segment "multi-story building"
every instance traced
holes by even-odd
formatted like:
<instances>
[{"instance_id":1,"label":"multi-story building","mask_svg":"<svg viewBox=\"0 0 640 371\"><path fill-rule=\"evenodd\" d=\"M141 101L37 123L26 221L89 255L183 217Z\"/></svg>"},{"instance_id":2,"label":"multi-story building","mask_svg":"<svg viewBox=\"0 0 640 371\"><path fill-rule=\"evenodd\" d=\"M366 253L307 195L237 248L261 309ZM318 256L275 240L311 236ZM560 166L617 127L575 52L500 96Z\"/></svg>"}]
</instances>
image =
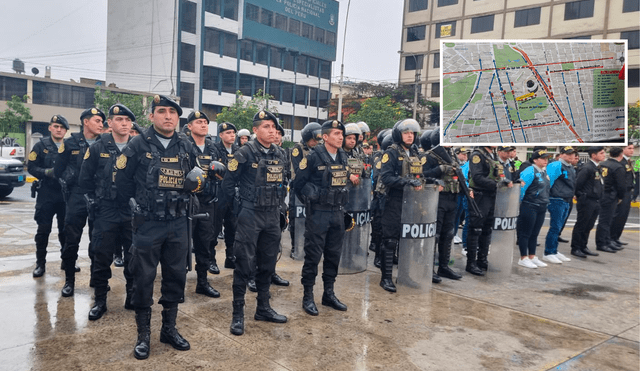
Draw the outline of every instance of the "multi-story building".
<instances>
[{"instance_id":1,"label":"multi-story building","mask_svg":"<svg viewBox=\"0 0 640 371\"><path fill-rule=\"evenodd\" d=\"M627 75L628 83L628 103L634 103L640 99L640 23L639 0L499 0L405 0L399 80L399 84L413 84L417 79L421 93L429 99L439 100L440 90L440 55L440 39L628 39Z\"/></svg>"},{"instance_id":2,"label":"multi-story building","mask_svg":"<svg viewBox=\"0 0 640 371\"><path fill-rule=\"evenodd\" d=\"M106 81L122 88L179 96L185 119L192 109L203 110L213 119L225 107L234 104L238 90L246 97L265 92L274 97L269 102L269 108L276 110L286 129L301 129L307 122L324 120L327 116L326 108L330 97L331 64L335 60L339 2L332 0L148 0L142 1L110 0L108 4L107 65Z\"/></svg>"}]
</instances>

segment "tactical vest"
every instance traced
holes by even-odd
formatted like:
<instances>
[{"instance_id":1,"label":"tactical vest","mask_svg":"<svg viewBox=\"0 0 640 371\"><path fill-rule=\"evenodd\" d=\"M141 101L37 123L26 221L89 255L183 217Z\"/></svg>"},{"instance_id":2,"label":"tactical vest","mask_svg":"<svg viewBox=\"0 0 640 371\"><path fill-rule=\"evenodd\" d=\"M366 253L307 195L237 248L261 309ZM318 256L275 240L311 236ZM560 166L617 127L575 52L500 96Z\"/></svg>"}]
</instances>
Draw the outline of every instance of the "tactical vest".
<instances>
[{"instance_id":1,"label":"tactical vest","mask_svg":"<svg viewBox=\"0 0 640 371\"><path fill-rule=\"evenodd\" d=\"M477 151L482 154L482 156L489 167L489 172L487 176L490 179L496 182L498 182L505 178L504 172L504 168L502 164L498 160L494 160L487 156L487 152ZM469 185L472 189L475 185L472 177L470 174L469 179Z\"/></svg>"},{"instance_id":2,"label":"tactical vest","mask_svg":"<svg viewBox=\"0 0 640 371\"><path fill-rule=\"evenodd\" d=\"M441 179L444 183L443 192L456 193L460 193L460 184L457 176L454 171L443 173ZM436 154L431 150L429 150L426 155L436 159L439 165L445 165L456 166L444 161L441 157Z\"/></svg>"},{"instance_id":3,"label":"tactical vest","mask_svg":"<svg viewBox=\"0 0 640 371\"><path fill-rule=\"evenodd\" d=\"M84 137L82 133L76 133L71 135L75 139L75 143L69 139L64 144L70 150L71 154L69 161L61 177L65 181L68 188L76 187L83 159L86 152L89 147L89 144Z\"/></svg>"},{"instance_id":4,"label":"tactical vest","mask_svg":"<svg viewBox=\"0 0 640 371\"><path fill-rule=\"evenodd\" d=\"M217 160L210 151L213 145L212 141L208 137L205 140L205 151L210 150L207 152L199 153L196 157L196 165L203 170L205 179L206 179L204 189L197 195L201 203L209 204L215 200L218 180L214 178L209 178L209 172L210 166L213 161ZM194 147L197 147L194 141L193 143Z\"/></svg>"},{"instance_id":5,"label":"tactical vest","mask_svg":"<svg viewBox=\"0 0 640 371\"><path fill-rule=\"evenodd\" d=\"M262 157L256 143L250 141L247 145L257 163L252 163L251 166L256 169L255 182L251 185L244 182L240 182L240 192L241 196L249 196L249 200L253 202L256 207L268 207L279 206L285 198L285 190L283 185L284 177L284 169L285 163L280 152L275 152L278 154L276 159L266 159Z\"/></svg>"},{"instance_id":6,"label":"tactical vest","mask_svg":"<svg viewBox=\"0 0 640 371\"><path fill-rule=\"evenodd\" d=\"M317 151L323 163L318 169L323 171L322 178L322 183L318 203L334 206L341 206L347 204L349 197L346 187L348 180L348 168L344 164L347 160L343 152L338 151L337 158L339 163L335 164L326 149L325 149ZM325 167L321 170L321 166Z\"/></svg>"},{"instance_id":7,"label":"tactical vest","mask_svg":"<svg viewBox=\"0 0 640 371\"><path fill-rule=\"evenodd\" d=\"M387 188L381 180L381 167L382 165L381 160L383 153L381 152L374 156L373 164L374 166L373 177L375 185L374 188L374 192L378 193L378 194L382 195L386 194Z\"/></svg>"},{"instance_id":8,"label":"tactical vest","mask_svg":"<svg viewBox=\"0 0 640 371\"><path fill-rule=\"evenodd\" d=\"M44 153L43 168L53 168L55 164L55 161L58 155L58 148L50 137L41 138L41 141L44 146L43 153ZM60 190L60 185L58 181L54 178L43 177L45 178L39 180L42 185L46 185L47 187L51 187L55 189Z\"/></svg>"},{"instance_id":9,"label":"tactical vest","mask_svg":"<svg viewBox=\"0 0 640 371\"><path fill-rule=\"evenodd\" d=\"M310 152L310 148L304 143L301 142L296 144L292 150L292 154L290 163L291 173L291 178L295 180L295 175L296 171L293 164L293 157L297 157L298 156L293 156L293 152L297 150L298 151L300 151L302 155L302 159L306 158Z\"/></svg>"},{"instance_id":10,"label":"tactical vest","mask_svg":"<svg viewBox=\"0 0 640 371\"><path fill-rule=\"evenodd\" d=\"M101 158L109 156L102 169L96 169L95 179L96 181L96 188L95 190L96 198L102 200L109 200L111 201L116 200L117 194L117 190L115 184L115 178L117 173L116 162L119 155L117 148L109 148L107 153L102 152L99 154ZM115 147L115 143L114 145L111 147Z\"/></svg>"}]
</instances>

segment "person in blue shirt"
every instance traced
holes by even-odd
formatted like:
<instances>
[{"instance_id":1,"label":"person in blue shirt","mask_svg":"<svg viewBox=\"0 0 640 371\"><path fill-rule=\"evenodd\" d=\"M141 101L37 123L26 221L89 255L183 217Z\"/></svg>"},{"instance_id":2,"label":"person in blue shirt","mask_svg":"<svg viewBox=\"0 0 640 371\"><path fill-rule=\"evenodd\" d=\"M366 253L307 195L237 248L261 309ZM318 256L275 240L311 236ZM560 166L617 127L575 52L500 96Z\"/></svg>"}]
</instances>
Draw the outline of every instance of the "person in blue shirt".
<instances>
[{"instance_id":1,"label":"person in blue shirt","mask_svg":"<svg viewBox=\"0 0 640 371\"><path fill-rule=\"evenodd\" d=\"M551 154L544 149L540 149L533 152L531 159L532 165L525 169L520 175L520 177L524 184L521 188L520 205L520 211L517 226L518 243L521 257L518 265L529 268L545 267L547 265L538 259L536 255L537 238L543 223L549 199L550 181L545 169Z\"/></svg>"},{"instance_id":2,"label":"person in blue shirt","mask_svg":"<svg viewBox=\"0 0 640 371\"><path fill-rule=\"evenodd\" d=\"M565 146L560 149L559 159L549 164L546 169L550 182L550 193L548 209L550 214L550 225L548 233L546 237L544 255L542 260L554 264L560 264L571 260L558 251L558 240L563 226L570 211L570 206L575 191L576 173L573 165L578 161L578 154L576 149L570 146Z\"/></svg>"}]
</instances>

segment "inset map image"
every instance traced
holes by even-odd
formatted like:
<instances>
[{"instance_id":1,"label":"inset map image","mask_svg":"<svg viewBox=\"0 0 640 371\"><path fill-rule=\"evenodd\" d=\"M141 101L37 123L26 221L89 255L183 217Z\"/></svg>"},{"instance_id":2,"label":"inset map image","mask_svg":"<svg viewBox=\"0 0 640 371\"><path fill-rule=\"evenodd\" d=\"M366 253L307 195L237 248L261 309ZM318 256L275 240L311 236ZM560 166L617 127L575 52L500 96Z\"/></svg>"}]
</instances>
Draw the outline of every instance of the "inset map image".
<instances>
[{"instance_id":1,"label":"inset map image","mask_svg":"<svg viewBox=\"0 0 640 371\"><path fill-rule=\"evenodd\" d=\"M443 143L507 143L516 144L555 143L559 144L620 142L626 140L625 95L624 64L626 53L626 41L600 41L578 40L557 41L521 40L512 41L494 40L441 41L442 69L441 121Z\"/></svg>"}]
</instances>

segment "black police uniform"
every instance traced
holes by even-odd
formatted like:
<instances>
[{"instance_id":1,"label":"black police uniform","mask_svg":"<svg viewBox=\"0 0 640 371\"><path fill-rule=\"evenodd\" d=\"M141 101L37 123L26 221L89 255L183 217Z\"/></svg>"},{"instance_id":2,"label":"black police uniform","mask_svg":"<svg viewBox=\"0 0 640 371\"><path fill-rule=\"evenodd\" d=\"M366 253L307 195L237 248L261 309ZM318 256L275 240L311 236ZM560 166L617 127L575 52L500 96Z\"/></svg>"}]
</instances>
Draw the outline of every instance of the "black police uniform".
<instances>
[{"instance_id":1,"label":"black police uniform","mask_svg":"<svg viewBox=\"0 0 640 371\"><path fill-rule=\"evenodd\" d=\"M571 246L571 253L576 256L583 257L587 255L597 256L599 254L590 251L587 246L590 232L594 225L600 210L600 205L598 201L603 196L603 180L598 166L590 159L578 170L576 178L576 187L575 194L577 198L577 202L576 206L577 212L577 219L572 233Z\"/></svg>"},{"instance_id":2,"label":"black police uniform","mask_svg":"<svg viewBox=\"0 0 640 371\"><path fill-rule=\"evenodd\" d=\"M625 192L624 197L616 208L611 226L611 230L610 237L613 242L620 245L620 239L630 211L630 205L634 188L634 185L637 180L634 173L632 164L630 160L624 157L620 162L625 167Z\"/></svg>"},{"instance_id":3,"label":"black police uniform","mask_svg":"<svg viewBox=\"0 0 640 371\"><path fill-rule=\"evenodd\" d=\"M375 267L380 268L380 251L382 243L382 218L386 196L384 187L380 179L380 174L382 166L381 160L383 155L383 151L376 151L372 156L372 175L373 183L372 187L373 191L373 196L371 206L371 243L369 249L375 252L374 265Z\"/></svg>"},{"instance_id":4,"label":"black police uniform","mask_svg":"<svg viewBox=\"0 0 640 371\"><path fill-rule=\"evenodd\" d=\"M197 279L196 292L201 294L216 298L220 297L220 293L209 285L207 278L207 272L214 257L211 256L210 247L213 241L217 240L217 235L214 231L214 222L216 213L217 187L218 179L207 177L206 183L203 191L197 194L199 205L198 213L203 214L208 213L208 218L194 219L193 224L193 244L196 262L195 268L197 275ZM199 146L198 148L192 136L188 138L197 154L196 161L206 174L209 169L212 162L217 160L220 156L211 138L206 137L203 151Z\"/></svg>"},{"instance_id":5,"label":"black police uniform","mask_svg":"<svg viewBox=\"0 0 640 371\"><path fill-rule=\"evenodd\" d=\"M229 203L235 197L237 185L239 187L240 209L237 219L234 253L236 258L233 282L233 316L230 330L233 335L242 335L244 331L244 299L248 282L254 275L258 294L258 304L254 319L280 323L286 322L286 317L276 313L269 305L269 290L271 279L275 269L281 236L279 210L285 191L283 184L284 179L284 159L276 145L272 143L267 149L255 139L242 146L228 162L228 170L222 183L224 202ZM278 120L270 113L261 111L254 117L254 121L263 120Z\"/></svg>"},{"instance_id":6,"label":"black police uniform","mask_svg":"<svg viewBox=\"0 0 640 371\"><path fill-rule=\"evenodd\" d=\"M115 251L121 246L124 252L124 275L126 282L126 292L125 309L133 309L131 302L133 287L133 279L128 262L132 259L129 250L131 243L132 236L131 211L127 200L121 192L116 189L116 177L117 173L116 162L121 152L111 133L101 135L100 140L96 141L86 152L79 176L78 184L87 194L93 204L90 208L93 214L94 226L92 233L93 258L92 280L95 290L95 304L89 313L89 320L95 320L100 319L107 309L106 302L108 281L112 276L111 265Z\"/></svg>"},{"instance_id":7,"label":"black police uniform","mask_svg":"<svg viewBox=\"0 0 640 371\"><path fill-rule=\"evenodd\" d=\"M58 153L58 147L50 137L45 137L35 144L29 155L28 170L30 174L39 179L32 184L32 188L36 189L37 193L34 219L38 226L35 236L36 252L36 268L33 274L35 278L44 275L49 236L52 228L52 223L54 215L56 216L58 228L58 239L62 249L65 244L64 223L66 207L59 182L54 177L53 169Z\"/></svg>"},{"instance_id":8,"label":"black police uniform","mask_svg":"<svg viewBox=\"0 0 640 371\"><path fill-rule=\"evenodd\" d=\"M293 180L299 170L299 165L302 160L307 157L311 149L308 147L307 143L301 140L293 146L290 156L291 171L291 179ZM289 212L289 218L295 218L296 206L294 201L295 190L291 182L290 187ZM293 259L293 255L296 248L295 243L295 223L293 222L289 224L289 229L291 241L291 253L290 255Z\"/></svg>"},{"instance_id":9,"label":"black police uniform","mask_svg":"<svg viewBox=\"0 0 640 371\"><path fill-rule=\"evenodd\" d=\"M611 233L611 227L615 211L618 204L624 199L627 188L626 179L626 168L615 159L611 158L599 164L601 174L604 182L603 195L600 199L600 208L598 225L596 229L596 242L597 250L608 252L614 252L618 249L616 244L612 246Z\"/></svg>"},{"instance_id":10,"label":"black police uniform","mask_svg":"<svg viewBox=\"0 0 640 371\"><path fill-rule=\"evenodd\" d=\"M494 219L494 213L496 194L498 183L504 180L504 170L502 164L498 161L493 153L487 151L485 147L478 147L472 152L469 169L469 184L474 193L474 199L480 210L481 216L471 214L469 217L469 230L467 240L467 258L466 271L476 275L484 275L482 268L486 270L488 265L487 259Z\"/></svg>"}]
</instances>

